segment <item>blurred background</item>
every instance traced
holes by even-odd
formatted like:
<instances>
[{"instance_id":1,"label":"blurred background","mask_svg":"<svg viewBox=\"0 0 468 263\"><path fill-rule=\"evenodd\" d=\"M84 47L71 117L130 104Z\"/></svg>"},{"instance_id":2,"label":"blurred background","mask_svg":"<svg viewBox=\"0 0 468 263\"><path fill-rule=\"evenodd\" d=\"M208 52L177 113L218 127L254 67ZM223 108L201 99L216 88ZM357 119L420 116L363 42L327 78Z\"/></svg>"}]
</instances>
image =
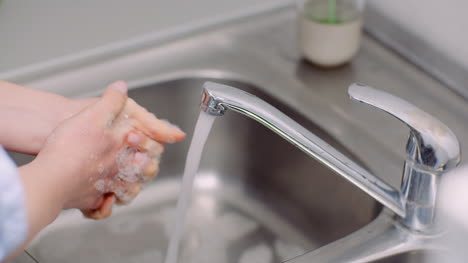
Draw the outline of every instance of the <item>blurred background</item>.
<instances>
[{"instance_id":1,"label":"blurred background","mask_svg":"<svg viewBox=\"0 0 468 263\"><path fill-rule=\"evenodd\" d=\"M272 9L293 4L293 1L279 0L200 0L196 1L138 0L134 1L116 0L107 0L95 1L91 0L75 1L46 0L38 1L16 0L2 0L0 4L0 79L9 79L13 80L39 64L54 61L66 57L72 60L87 59L113 51L123 51L168 40L194 30ZM468 77L468 49L462 48L468 40L466 32L468 21L464 19L468 6L468 2L460 0L437 1L397 0L391 1L371 0L366 2L365 29L391 47L395 49L463 94L468 97L468 91L465 87Z\"/></svg>"}]
</instances>

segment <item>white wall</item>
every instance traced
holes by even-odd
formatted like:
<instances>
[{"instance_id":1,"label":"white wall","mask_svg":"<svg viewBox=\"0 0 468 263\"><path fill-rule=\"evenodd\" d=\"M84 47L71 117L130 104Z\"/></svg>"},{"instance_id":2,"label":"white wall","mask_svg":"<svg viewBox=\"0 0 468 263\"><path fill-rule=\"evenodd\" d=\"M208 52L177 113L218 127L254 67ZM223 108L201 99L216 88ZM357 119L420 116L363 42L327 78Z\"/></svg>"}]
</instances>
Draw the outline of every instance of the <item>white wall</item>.
<instances>
[{"instance_id":1,"label":"white wall","mask_svg":"<svg viewBox=\"0 0 468 263\"><path fill-rule=\"evenodd\" d=\"M464 0L372 0L367 3L386 14L415 34L425 40L431 43L444 54L452 58L464 66L468 67L468 1Z\"/></svg>"},{"instance_id":2,"label":"white wall","mask_svg":"<svg viewBox=\"0 0 468 263\"><path fill-rule=\"evenodd\" d=\"M392 20L395 27L401 27L397 29L386 28L382 25L377 26L369 25L374 33L382 33L389 42L396 41L393 46L397 49L402 49L404 55L410 56L414 55L421 66L436 76L441 80L468 98L468 1L464 0L369 0L368 7L382 14ZM400 29L407 32L405 39L395 39L402 35L397 33ZM421 41L410 40L412 34ZM380 19L377 14L372 22L376 22Z\"/></svg>"},{"instance_id":3,"label":"white wall","mask_svg":"<svg viewBox=\"0 0 468 263\"><path fill-rule=\"evenodd\" d=\"M108 50L123 46L135 46L142 43L154 43L170 38L170 36L184 33L239 17L290 4L290 0L184 0L86 0L74 1L52 0L29 1L15 0L0 0L0 78L10 79L17 72L33 71L41 68L46 61L72 56L72 60L79 59L84 52L95 53L103 51L98 47Z\"/></svg>"}]
</instances>

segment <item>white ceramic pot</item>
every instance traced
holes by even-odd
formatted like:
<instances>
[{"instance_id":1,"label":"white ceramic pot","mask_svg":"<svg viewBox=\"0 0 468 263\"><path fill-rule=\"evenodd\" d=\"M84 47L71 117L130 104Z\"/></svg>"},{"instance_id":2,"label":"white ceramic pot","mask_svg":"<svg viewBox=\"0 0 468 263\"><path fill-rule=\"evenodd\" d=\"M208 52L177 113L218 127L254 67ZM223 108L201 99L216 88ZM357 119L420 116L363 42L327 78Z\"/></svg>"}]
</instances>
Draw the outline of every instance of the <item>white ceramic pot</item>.
<instances>
[{"instance_id":1,"label":"white ceramic pot","mask_svg":"<svg viewBox=\"0 0 468 263\"><path fill-rule=\"evenodd\" d=\"M350 61L359 49L363 22L361 12L349 3L342 3L338 2L336 13L333 22L327 21L327 0L309 0L298 11L298 42L303 56L311 62L317 65L325 67L331 67L340 65Z\"/></svg>"}]
</instances>

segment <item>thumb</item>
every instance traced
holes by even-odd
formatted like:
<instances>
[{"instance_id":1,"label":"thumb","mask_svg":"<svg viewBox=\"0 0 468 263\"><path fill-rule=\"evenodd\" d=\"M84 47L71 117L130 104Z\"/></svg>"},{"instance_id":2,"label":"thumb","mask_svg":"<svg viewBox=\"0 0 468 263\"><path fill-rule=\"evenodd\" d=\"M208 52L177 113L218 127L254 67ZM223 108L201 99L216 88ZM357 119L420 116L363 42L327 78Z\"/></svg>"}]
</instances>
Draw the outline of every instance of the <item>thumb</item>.
<instances>
[{"instance_id":1,"label":"thumb","mask_svg":"<svg viewBox=\"0 0 468 263\"><path fill-rule=\"evenodd\" d=\"M128 85L123 81L116 81L109 85L104 92L101 98L90 109L95 113L100 114L108 117L109 113L115 116L119 114L123 109L126 103L128 96L127 98Z\"/></svg>"}]
</instances>

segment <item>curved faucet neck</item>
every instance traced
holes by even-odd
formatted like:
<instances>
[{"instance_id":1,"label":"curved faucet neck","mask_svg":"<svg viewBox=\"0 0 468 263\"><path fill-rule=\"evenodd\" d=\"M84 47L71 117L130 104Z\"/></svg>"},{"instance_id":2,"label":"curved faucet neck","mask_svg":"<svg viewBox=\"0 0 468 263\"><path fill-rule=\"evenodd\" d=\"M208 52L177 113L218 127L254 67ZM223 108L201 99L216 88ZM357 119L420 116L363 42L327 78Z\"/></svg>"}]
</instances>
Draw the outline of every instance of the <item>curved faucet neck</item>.
<instances>
[{"instance_id":1,"label":"curved faucet neck","mask_svg":"<svg viewBox=\"0 0 468 263\"><path fill-rule=\"evenodd\" d=\"M398 190L372 174L341 153L321 139L281 112L269 104L255 96L238 89L229 86L211 82L204 83L201 105L201 109L210 114L217 116L223 115L227 109L231 109L255 120L262 124L288 141L310 156L319 161L367 193L388 208L400 216L405 217L405 206Z\"/></svg>"},{"instance_id":2,"label":"curved faucet neck","mask_svg":"<svg viewBox=\"0 0 468 263\"><path fill-rule=\"evenodd\" d=\"M353 99L369 104L394 116L409 126L411 130L410 136L407 146L407 157L404 167L402 189L398 190L372 174L287 116L266 102L252 95L241 90L217 83L207 82L204 86L201 106L202 110L212 115L221 116L228 109L236 111L259 122L279 135L297 147L358 187L398 215L402 223L411 230L419 232L430 233L435 231L435 207L441 174L448 169L456 166L460 159L460 153L458 141L452 131L442 123L416 107L399 98L363 85L353 84L348 91Z\"/></svg>"}]
</instances>

